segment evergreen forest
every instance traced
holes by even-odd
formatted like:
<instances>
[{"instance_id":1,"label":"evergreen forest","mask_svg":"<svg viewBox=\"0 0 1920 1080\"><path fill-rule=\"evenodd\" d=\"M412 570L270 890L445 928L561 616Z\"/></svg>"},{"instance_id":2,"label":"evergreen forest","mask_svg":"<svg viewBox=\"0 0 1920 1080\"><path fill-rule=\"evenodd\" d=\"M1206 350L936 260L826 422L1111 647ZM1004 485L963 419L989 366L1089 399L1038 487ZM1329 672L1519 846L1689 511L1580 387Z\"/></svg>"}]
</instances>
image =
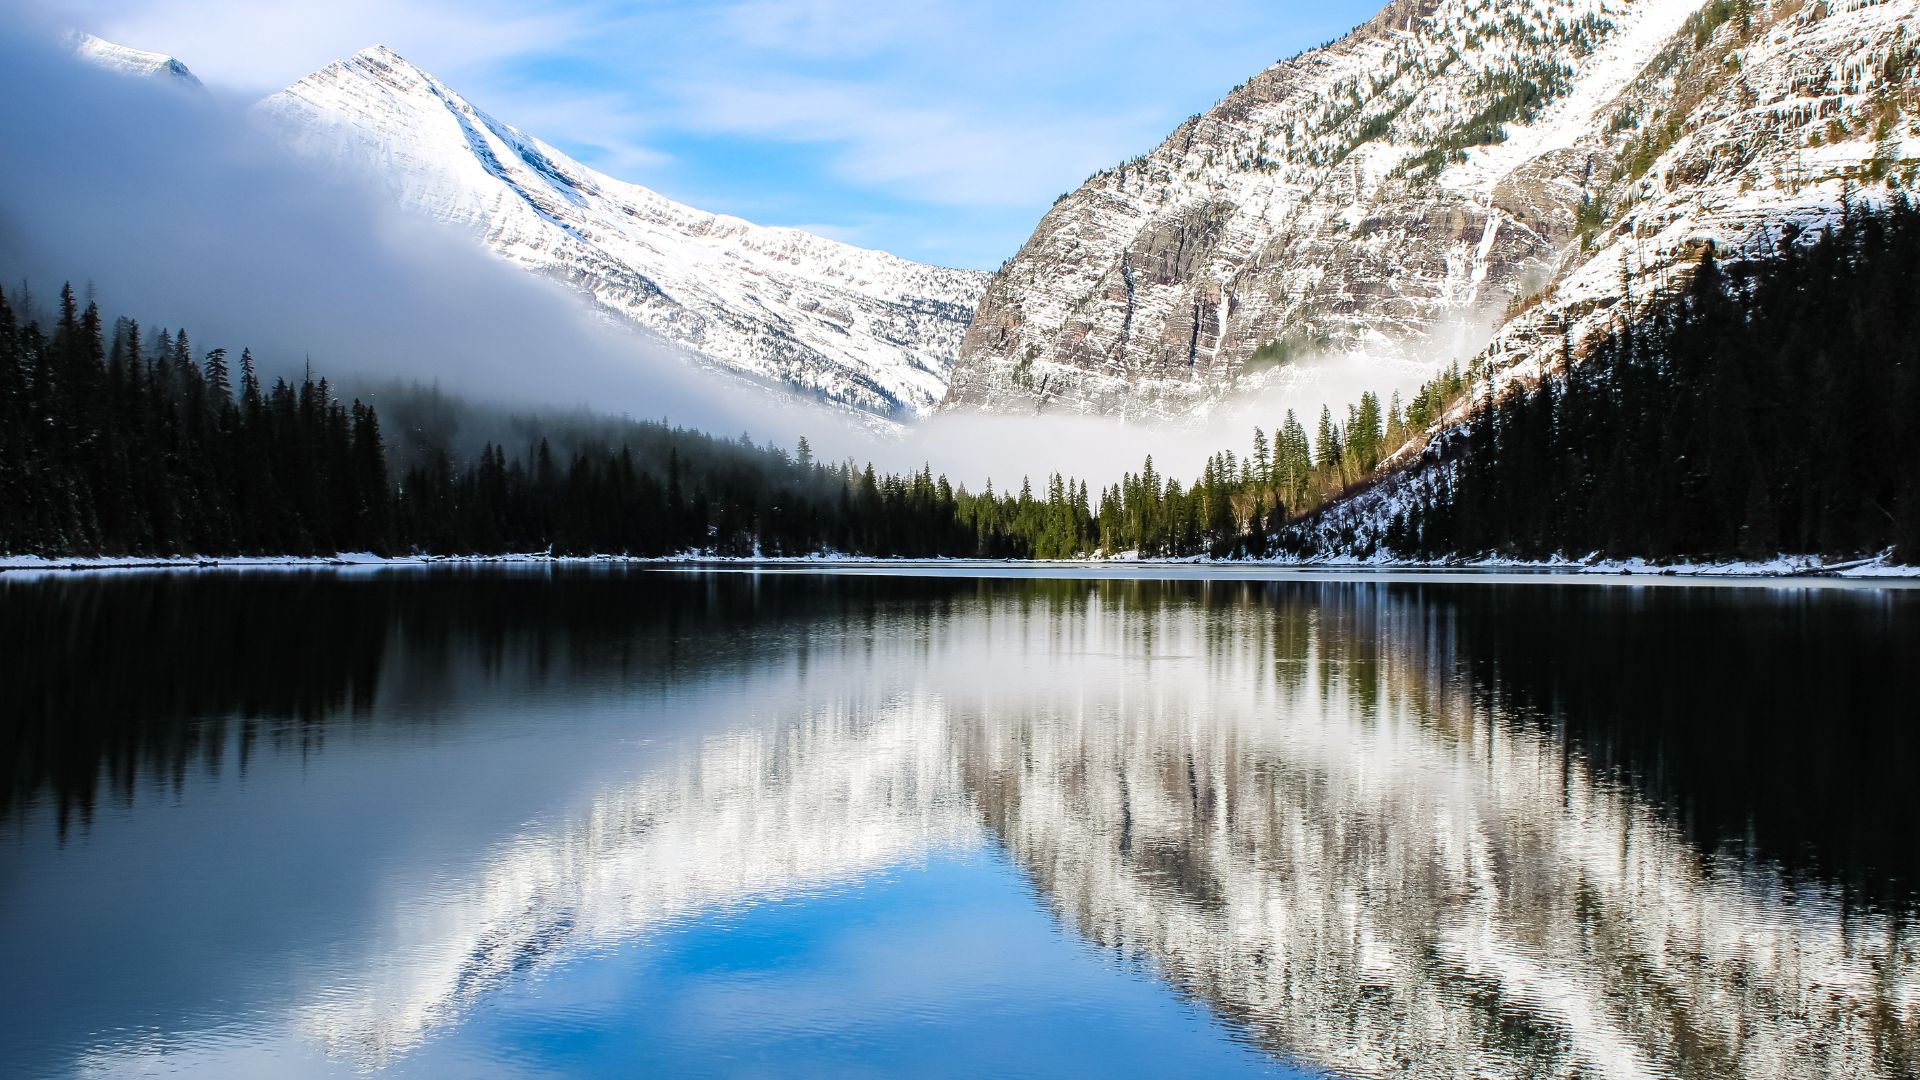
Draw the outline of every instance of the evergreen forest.
<instances>
[{"instance_id":1,"label":"evergreen forest","mask_svg":"<svg viewBox=\"0 0 1920 1080\"><path fill-rule=\"evenodd\" d=\"M1312 431L1290 412L1242 452L1220 451L1187 483L1144 464L1101 491L1055 472L1039 487L972 492L927 468L901 475L815 457L804 440L793 450L646 421L584 417L497 423L498 437L468 448L448 434L479 409L439 390L393 385L371 395L403 423L391 438L372 400L346 400L325 377L264 380L250 352L196 347L185 330L148 332L63 288L54 309L36 318L31 295L0 290L0 554L145 556L483 554L788 556L832 552L887 557L1314 556L1327 534L1312 528L1322 509L1411 467L1428 477L1370 543L1398 558L1435 560L1473 555L1723 557L1920 551L1920 492L1914 447L1920 428L1920 338L1911 329L1920 298L1920 211L1904 203L1873 213L1851 210L1825 234L1785 239L1772 257L1721 264L1707 256L1679 294L1642 303L1557 374L1497 393L1484 366L1445 371L1406 403L1366 393L1340 417L1323 409ZM1393 455L1468 400L1466 420L1441 427L1422 454Z\"/></svg>"},{"instance_id":2,"label":"evergreen forest","mask_svg":"<svg viewBox=\"0 0 1920 1080\"><path fill-rule=\"evenodd\" d=\"M1527 557L1602 555L1663 560L1700 557L1765 558L1782 553L1867 554L1891 548L1901 562L1920 556L1920 276L1920 210L1902 200L1880 212L1849 208L1837 226L1809 237L1786 237L1771 257L1721 265L1708 253L1678 296L1648 306L1646 317L1623 321L1562 373L1497 393L1482 386L1464 428L1427 453L1443 482L1388 526L1385 545L1396 555L1422 558L1487 553Z\"/></svg>"}]
</instances>

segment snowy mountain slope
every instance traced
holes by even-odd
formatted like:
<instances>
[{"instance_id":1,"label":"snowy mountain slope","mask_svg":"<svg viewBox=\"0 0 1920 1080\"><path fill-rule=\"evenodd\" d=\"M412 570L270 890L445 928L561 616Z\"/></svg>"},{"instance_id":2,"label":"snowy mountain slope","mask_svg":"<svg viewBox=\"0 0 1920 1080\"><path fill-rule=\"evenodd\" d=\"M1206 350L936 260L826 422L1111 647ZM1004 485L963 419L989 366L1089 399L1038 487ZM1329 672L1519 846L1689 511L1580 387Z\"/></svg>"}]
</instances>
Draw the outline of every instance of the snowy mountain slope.
<instances>
[{"instance_id":1,"label":"snowy mountain slope","mask_svg":"<svg viewBox=\"0 0 1920 1080\"><path fill-rule=\"evenodd\" d=\"M1581 136L1572 149L1594 164L1589 223L1574 240L1564 273L1526 300L1522 311L1499 327L1479 360L1488 372L1479 395L1533 381L1578 359L1596 338L1618 325L1643 318L1686 285L1705 254L1725 261L1768 258L1779 246L1836 223L1848 204L1863 209L1913 191L1920 178L1920 76L1920 3L1849 3L1718 4L1662 49L1616 98L1607 128ZM1392 518L1445 483L1472 400L1463 400L1391 460L1381 482L1300 525L1297 540L1328 557L1366 557L1377 552Z\"/></svg>"},{"instance_id":2,"label":"snowy mountain slope","mask_svg":"<svg viewBox=\"0 0 1920 1080\"><path fill-rule=\"evenodd\" d=\"M1144 156L1095 176L1057 203L1022 250L991 281L955 371L948 406L1024 413L1040 408L1169 416L1202 413L1233 390L1288 376L1291 361L1310 354L1377 371L1474 355L1490 338L1523 340L1553 294L1579 295L1589 310L1621 293L1623 250L1636 280L1712 233L1726 241L1837 194L1837 180L1900 164L1908 103L1883 91L1890 62L1914 41L1916 3L1694 0L1397 1L1344 39L1268 68ZM1846 130L1808 145L1837 116Z\"/></svg>"},{"instance_id":3,"label":"snowy mountain slope","mask_svg":"<svg viewBox=\"0 0 1920 1080\"><path fill-rule=\"evenodd\" d=\"M262 102L262 111L282 122L302 153L376 177L409 207L476 231L499 256L582 289L610 312L643 326L715 366L889 419L908 419L937 403L986 275L925 265L787 228L772 228L697 210L596 172L479 110L451 89L385 47L375 46L322 69Z\"/></svg>"},{"instance_id":4,"label":"snowy mountain slope","mask_svg":"<svg viewBox=\"0 0 1920 1080\"><path fill-rule=\"evenodd\" d=\"M79 33L72 39L75 53L97 66L116 72L143 77L159 77L174 80L185 85L198 88L201 84L183 62L168 55L135 49L104 40L91 34Z\"/></svg>"},{"instance_id":5,"label":"snowy mountain slope","mask_svg":"<svg viewBox=\"0 0 1920 1080\"><path fill-rule=\"evenodd\" d=\"M1485 355L1497 379L1529 378L1579 352L1589 337L1684 284L1703 255L1714 251L1721 259L1763 257L1788 235L1803 235L1838 217L1847 202L1871 206L1920 181L1920 79L1907 73L1920 64L1920 2L1848 0L1828 3L1715 4L1664 48L1613 101L1608 128L1584 135L1570 150L1592 163L1590 226L1578 235L1564 273L1527 300L1527 309L1500 327Z\"/></svg>"}]
</instances>

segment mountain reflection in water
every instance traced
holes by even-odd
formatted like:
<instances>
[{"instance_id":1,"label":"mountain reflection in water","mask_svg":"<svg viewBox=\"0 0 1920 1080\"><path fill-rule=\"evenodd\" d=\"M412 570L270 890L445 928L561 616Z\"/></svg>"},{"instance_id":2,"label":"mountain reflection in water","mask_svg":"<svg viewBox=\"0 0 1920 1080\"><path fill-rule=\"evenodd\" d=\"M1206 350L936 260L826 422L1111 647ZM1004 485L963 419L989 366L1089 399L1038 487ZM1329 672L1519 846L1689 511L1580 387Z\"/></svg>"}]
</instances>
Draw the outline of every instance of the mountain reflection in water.
<instances>
[{"instance_id":1,"label":"mountain reflection in water","mask_svg":"<svg viewBox=\"0 0 1920 1080\"><path fill-rule=\"evenodd\" d=\"M287 1002L285 1022L330 1059L363 1068L399 1063L527 974L766 896L805 896L946 851L1004 850L1064 928L1202 1002L1239 1037L1294 1065L1364 1076L1906 1076L1920 1070L1920 950L1912 936L1920 799L1910 784L1920 593L1458 585L1075 582L491 571L165 576L0 584L11 758L0 797L20 851L86 843L96 814L159 790L191 804L194 777L225 768L237 784L289 754L325 770L333 740L488 725L510 732L605 708L620 718L577 744L663 731L670 717L713 705L720 718L667 733L667 748L567 803L482 836L479 855L423 891L411 869L385 871L380 897L333 947L359 952ZM0 877L0 911L33 881ZM113 1061L111 1038L92 1043L93 1061Z\"/></svg>"}]
</instances>

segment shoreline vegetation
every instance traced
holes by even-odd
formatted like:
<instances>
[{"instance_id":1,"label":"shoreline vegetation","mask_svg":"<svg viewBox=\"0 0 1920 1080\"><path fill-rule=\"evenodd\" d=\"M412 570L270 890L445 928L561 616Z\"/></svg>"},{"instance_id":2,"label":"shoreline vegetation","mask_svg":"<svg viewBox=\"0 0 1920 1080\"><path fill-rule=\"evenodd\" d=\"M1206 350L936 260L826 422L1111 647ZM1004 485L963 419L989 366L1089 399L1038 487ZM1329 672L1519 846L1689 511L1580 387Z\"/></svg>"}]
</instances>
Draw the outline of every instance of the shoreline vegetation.
<instances>
[{"instance_id":1,"label":"shoreline vegetation","mask_svg":"<svg viewBox=\"0 0 1920 1080\"><path fill-rule=\"evenodd\" d=\"M184 330L149 334L62 289L56 311L40 312L27 290L0 294L0 558L54 564L314 559L349 550L384 559L501 558L528 551L574 557L767 559L1208 560L1235 564L1533 568L1722 566L1753 574L1821 572L1806 568L1915 562L1920 552L1920 341L1910 311L1920 268L1920 211L1902 198L1883 211L1849 210L1834 229L1722 267L1707 253L1682 287L1621 314L1601 341L1578 353L1566 335L1563 370L1498 387L1484 362L1443 372L1406 405L1365 393L1341 424L1324 408L1312 435L1290 410L1269 435L1255 427L1249 453L1217 452L1189 484L1156 471L1152 459L1102 490L1054 471L1042 486L972 492L930 468L893 475L780 447L627 417L492 412L434 388L390 386L352 400L310 369L298 383L263 380L249 351L196 350Z\"/></svg>"}]
</instances>

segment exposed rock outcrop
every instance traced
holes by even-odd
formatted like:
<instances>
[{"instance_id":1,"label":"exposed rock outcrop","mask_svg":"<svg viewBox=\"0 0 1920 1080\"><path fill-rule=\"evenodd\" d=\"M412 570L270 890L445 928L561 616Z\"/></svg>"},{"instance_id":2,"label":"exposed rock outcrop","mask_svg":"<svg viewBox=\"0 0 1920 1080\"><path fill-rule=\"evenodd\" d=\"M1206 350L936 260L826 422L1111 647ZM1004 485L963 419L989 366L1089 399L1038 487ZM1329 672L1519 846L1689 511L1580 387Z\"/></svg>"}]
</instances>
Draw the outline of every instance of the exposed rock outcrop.
<instances>
[{"instance_id":1,"label":"exposed rock outcrop","mask_svg":"<svg viewBox=\"0 0 1920 1080\"><path fill-rule=\"evenodd\" d=\"M1193 415L1307 353L1357 365L1395 360L1437 366L1493 343L1507 359L1632 294L1661 286L1706 248L1754 244L1771 224L1837 207L1843 184L1877 185L1908 171L1913 98L1906 85L1920 10L1913 1L1833 3L1666 0L1535 0L1511 4L1397 2L1341 40L1266 69L1144 156L1096 175L1053 207L1026 245L990 281L954 372L945 407L1021 413L1045 409L1157 416Z\"/></svg>"}]
</instances>

